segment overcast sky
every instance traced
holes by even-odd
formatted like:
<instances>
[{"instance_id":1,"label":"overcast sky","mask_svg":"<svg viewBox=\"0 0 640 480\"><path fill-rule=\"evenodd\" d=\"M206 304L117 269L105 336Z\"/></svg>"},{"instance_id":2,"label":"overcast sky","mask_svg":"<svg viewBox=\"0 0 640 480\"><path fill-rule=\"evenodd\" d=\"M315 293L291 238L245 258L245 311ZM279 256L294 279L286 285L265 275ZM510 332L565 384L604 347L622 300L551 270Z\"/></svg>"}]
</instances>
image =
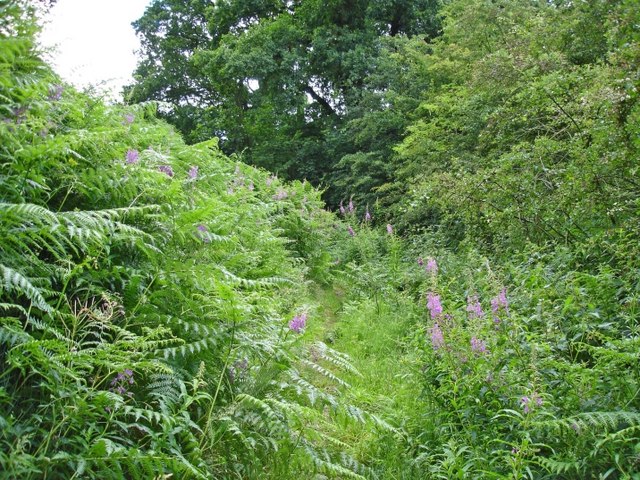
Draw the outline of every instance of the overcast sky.
<instances>
[{"instance_id":1,"label":"overcast sky","mask_svg":"<svg viewBox=\"0 0 640 480\"><path fill-rule=\"evenodd\" d=\"M118 99L122 86L132 81L131 75L136 65L134 50L139 49L139 43L130 23L139 18L151 0L58 0L47 16L41 39L43 46L57 48L51 53L50 62L56 71L65 80L81 88L93 85L99 85L101 91L108 91Z\"/></svg>"}]
</instances>

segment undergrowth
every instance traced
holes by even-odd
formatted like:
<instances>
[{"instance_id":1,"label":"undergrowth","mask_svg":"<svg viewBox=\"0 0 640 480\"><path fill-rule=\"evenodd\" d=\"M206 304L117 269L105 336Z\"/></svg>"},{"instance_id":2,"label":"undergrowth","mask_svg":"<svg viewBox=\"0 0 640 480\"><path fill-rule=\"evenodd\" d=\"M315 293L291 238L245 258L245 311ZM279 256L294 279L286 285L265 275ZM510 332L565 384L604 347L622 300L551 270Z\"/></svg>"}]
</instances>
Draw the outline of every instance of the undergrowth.
<instances>
[{"instance_id":1,"label":"undergrowth","mask_svg":"<svg viewBox=\"0 0 640 480\"><path fill-rule=\"evenodd\" d=\"M638 368L638 271L635 229L607 228L576 244L539 243L491 256L469 237L453 251L444 247L448 237L429 233L401 239L392 225L372 226L371 217L356 218L357 206L343 206L342 218L324 210L319 192L305 182L288 183L219 153L215 139L188 147L170 126L155 118L159 105L152 103L121 107L78 92L61 82L39 58L34 41L34 14L24 2L10 1L0 7L0 478L230 478L454 478L533 479L640 478L640 372ZM628 212L628 225L638 219Z\"/></svg>"}]
</instances>

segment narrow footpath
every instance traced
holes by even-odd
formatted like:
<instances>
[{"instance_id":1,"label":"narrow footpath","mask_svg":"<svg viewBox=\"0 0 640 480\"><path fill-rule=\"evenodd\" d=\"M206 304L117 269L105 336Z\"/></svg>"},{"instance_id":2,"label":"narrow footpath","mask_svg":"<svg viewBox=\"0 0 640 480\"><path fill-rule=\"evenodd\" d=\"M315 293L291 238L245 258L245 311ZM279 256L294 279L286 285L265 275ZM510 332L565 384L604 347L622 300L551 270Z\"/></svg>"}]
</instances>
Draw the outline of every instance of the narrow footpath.
<instances>
[{"instance_id":1,"label":"narrow footpath","mask_svg":"<svg viewBox=\"0 0 640 480\"><path fill-rule=\"evenodd\" d=\"M330 434L348 446L348 453L364 465L371 467L371 478L398 479L420 478L419 474L413 467L410 459L421 452L412 451L413 446L419 444L411 438L410 432L415 432L415 426L407 423L408 419L419 419L424 411L419 378L421 374L419 362L411 353L416 350L405 347L411 340L409 333L415 322L415 303L396 294L392 301L361 296L356 296L335 285L333 288L316 288L312 297L318 308L314 316L323 322L312 322L307 332L309 342L321 341L331 348L349 356L353 365L359 373L344 372L339 376L351 386L340 390L339 397L342 405L355 407L365 412L362 422L348 421L332 423L334 430Z\"/></svg>"}]
</instances>

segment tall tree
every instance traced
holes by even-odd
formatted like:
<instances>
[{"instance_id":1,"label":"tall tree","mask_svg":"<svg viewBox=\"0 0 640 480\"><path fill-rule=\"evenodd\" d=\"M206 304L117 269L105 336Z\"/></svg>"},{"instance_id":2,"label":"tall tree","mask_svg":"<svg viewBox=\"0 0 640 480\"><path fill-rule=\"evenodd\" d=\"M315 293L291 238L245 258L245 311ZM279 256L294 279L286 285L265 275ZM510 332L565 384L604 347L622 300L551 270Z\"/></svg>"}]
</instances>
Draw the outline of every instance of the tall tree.
<instances>
[{"instance_id":1,"label":"tall tree","mask_svg":"<svg viewBox=\"0 0 640 480\"><path fill-rule=\"evenodd\" d=\"M171 102L165 114L193 143L217 135L226 153L243 152L246 160L292 178L306 178L316 184L331 182L351 187L360 184L361 191L330 189L328 196L335 204L340 197L355 193L363 194L389 180L386 173L372 182L354 182L350 177L354 172L349 163L353 158L368 159L372 148L376 153L375 161L384 163L392 149L379 146L381 138L391 144L399 140L404 127L397 111L389 115L382 112L398 107L383 98L392 88L390 77L380 70L393 67L388 38L397 38L396 46L413 34L423 42L437 35L437 0L229 0L212 3L202 0L180 2L176 0L156 0L134 25L142 41L142 60L137 70L137 83L127 89L132 102L152 99ZM370 123L388 124L376 145L370 145L358 130L373 131ZM333 171L342 158L341 167Z\"/></svg>"}]
</instances>

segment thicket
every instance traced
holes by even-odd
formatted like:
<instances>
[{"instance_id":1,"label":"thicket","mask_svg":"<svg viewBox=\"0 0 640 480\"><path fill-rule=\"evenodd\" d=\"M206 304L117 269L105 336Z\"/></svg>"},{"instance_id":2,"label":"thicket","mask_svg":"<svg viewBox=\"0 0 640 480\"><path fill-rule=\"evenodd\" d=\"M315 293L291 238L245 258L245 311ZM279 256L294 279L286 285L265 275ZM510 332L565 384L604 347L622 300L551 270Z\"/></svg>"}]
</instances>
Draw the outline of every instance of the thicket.
<instances>
[{"instance_id":1,"label":"thicket","mask_svg":"<svg viewBox=\"0 0 640 480\"><path fill-rule=\"evenodd\" d=\"M187 147L173 128L155 118L157 105L112 106L63 84L39 58L34 42L35 20L27 3L3 2L0 17L0 180L0 478L159 478L170 474L180 478L260 478L313 471L357 477L330 439L308 427L327 410L346 417L363 413L344 409L309 377L340 386L339 371L352 368L345 357L322 344L301 346L298 339L306 321L314 321L312 305L305 304L307 276L328 277L332 265L323 248L333 217L322 209L318 193L307 183L284 184L269 173L250 168L219 153L215 139Z\"/></svg>"},{"instance_id":2,"label":"thicket","mask_svg":"<svg viewBox=\"0 0 640 480\"><path fill-rule=\"evenodd\" d=\"M165 100L174 103L164 114L192 140L218 135L229 152L243 153L245 159L286 176L328 186L324 197L334 209L354 195L362 208L379 204L378 219L391 219L403 231L421 231L440 224L454 243L468 235L490 248L522 248L525 243L579 243L605 231L638 229L625 221L635 214L638 188L635 165L638 154L638 9L634 0L552 1L487 0L315 2L222 2L211 7L207 2L183 2L156 1L135 25L143 44L138 82L128 90L131 100Z\"/></svg>"}]
</instances>

